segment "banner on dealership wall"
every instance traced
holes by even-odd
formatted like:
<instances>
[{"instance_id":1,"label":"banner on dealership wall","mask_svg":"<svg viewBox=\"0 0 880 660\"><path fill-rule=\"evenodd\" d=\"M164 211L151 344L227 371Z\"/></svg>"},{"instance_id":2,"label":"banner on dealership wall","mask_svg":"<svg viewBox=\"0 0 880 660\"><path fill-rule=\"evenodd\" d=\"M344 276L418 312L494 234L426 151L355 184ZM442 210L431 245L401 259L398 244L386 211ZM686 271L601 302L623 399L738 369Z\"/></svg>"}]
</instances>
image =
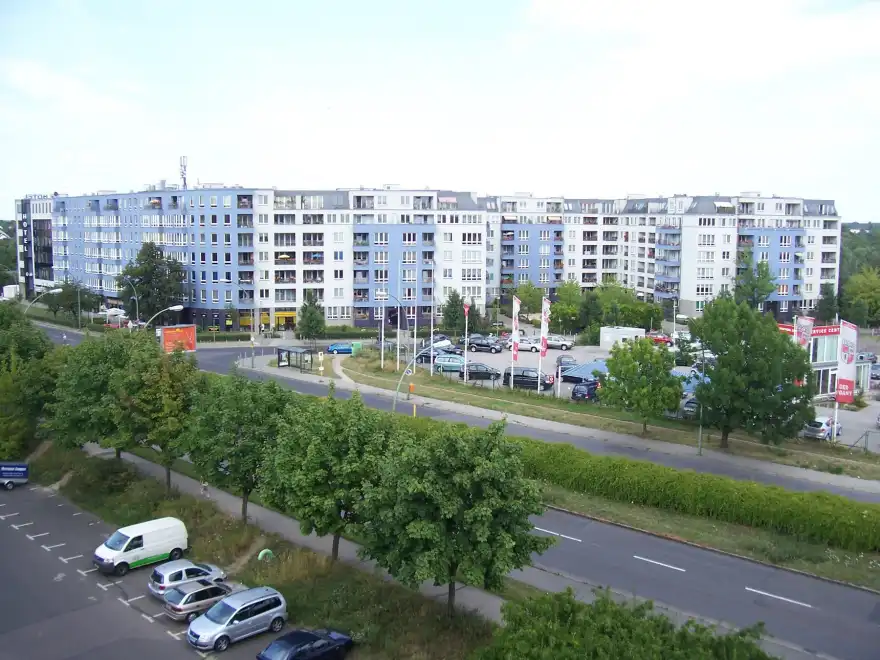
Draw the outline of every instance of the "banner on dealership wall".
<instances>
[{"instance_id":1,"label":"banner on dealership wall","mask_svg":"<svg viewBox=\"0 0 880 660\"><path fill-rule=\"evenodd\" d=\"M800 316L795 319L794 338L797 344L803 348L808 349L812 338L812 334L815 323L814 317Z\"/></svg>"},{"instance_id":2,"label":"banner on dealership wall","mask_svg":"<svg viewBox=\"0 0 880 660\"><path fill-rule=\"evenodd\" d=\"M838 403L852 403L855 394L857 345L858 341L858 327L851 323L841 320L838 358L836 399Z\"/></svg>"},{"instance_id":3,"label":"banner on dealership wall","mask_svg":"<svg viewBox=\"0 0 880 660\"><path fill-rule=\"evenodd\" d=\"M519 345L519 317L521 305L519 297L513 296L512 313L512 358L513 362L518 361Z\"/></svg>"},{"instance_id":4,"label":"banner on dealership wall","mask_svg":"<svg viewBox=\"0 0 880 660\"><path fill-rule=\"evenodd\" d=\"M550 308L550 300L547 298L542 298L541 323L541 350L540 354L542 358L546 357L548 345L547 344L547 339L549 330Z\"/></svg>"}]
</instances>

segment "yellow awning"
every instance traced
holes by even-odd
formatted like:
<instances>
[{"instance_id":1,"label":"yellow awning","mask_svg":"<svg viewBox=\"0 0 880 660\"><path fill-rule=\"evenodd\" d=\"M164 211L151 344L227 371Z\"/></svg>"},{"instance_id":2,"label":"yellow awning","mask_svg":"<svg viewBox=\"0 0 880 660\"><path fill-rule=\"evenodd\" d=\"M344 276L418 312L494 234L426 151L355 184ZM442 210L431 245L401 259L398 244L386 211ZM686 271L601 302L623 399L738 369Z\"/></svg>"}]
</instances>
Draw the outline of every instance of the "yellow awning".
<instances>
[{"instance_id":1,"label":"yellow awning","mask_svg":"<svg viewBox=\"0 0 880 660\"><path fill-rule=\"evenodd\" d=\"M277 319L296 319L296 311L289 311L287 312L276 312L275 315Z\"/></svg>"}]
</instances>

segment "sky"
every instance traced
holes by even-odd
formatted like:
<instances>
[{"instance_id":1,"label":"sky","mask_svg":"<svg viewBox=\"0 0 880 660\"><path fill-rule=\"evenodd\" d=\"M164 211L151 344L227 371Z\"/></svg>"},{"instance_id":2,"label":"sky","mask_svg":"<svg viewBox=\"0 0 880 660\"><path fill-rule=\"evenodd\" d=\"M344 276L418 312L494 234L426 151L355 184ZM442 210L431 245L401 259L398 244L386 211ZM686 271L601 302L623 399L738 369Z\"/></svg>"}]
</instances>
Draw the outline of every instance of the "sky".
<instances>
[{"instance_id":1,"label":"sky","mask_svg":"<svg viewBox=\"0 0 880 660\"><path fill-rule=\"evenodd\" d=\"M384 0L280 1L2 0L0 6L0 217L13 218L15 198L32 193L82 194L100 190L135 191L163 179L177 184L179 156L188 156L189 181L286 188L324 189L391 184L505 194L520 192L577 197L758 192L834 200L845 221L880 221L875 196L880 176L880 0L742 0L720 3L697 0Z\"/></svg>"}]
</instances>

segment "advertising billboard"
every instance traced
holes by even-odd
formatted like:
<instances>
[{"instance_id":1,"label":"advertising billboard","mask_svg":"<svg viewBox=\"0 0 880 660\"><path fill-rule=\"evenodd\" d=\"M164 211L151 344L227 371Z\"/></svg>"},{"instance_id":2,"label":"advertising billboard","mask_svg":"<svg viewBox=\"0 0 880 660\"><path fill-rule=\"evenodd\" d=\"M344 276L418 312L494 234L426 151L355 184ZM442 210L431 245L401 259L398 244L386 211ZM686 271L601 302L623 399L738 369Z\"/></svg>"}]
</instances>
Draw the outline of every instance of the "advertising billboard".
<instances>
[{"instance_id":1,"label":"advertising billboard","mask_svg":"<svg viewBox=\"0 0 880 660\"><path fill-rule=\"evenodd\" d=\"M795 327L794 338L797 344L803 348L808 349L809 347L812 336L812 331L815 324L815 319L812 317L800 316L796 318Z\"/></svg>"},{"instance_id":2,"label":"advertising billboard","mask_svg":"<svg viewBox=\"0 0 880 660\"><path fill-rule=\"evenodd\" d=\"M858 327L851 323L841 320L840 325L840 336L837 375L837 386L836 399L838 403L852 403L854 399L857 374L856 362L858 335Z\"/></svg>"},{"instance_id":3,"label":"advertising billboard","mask_svg":"<svg viewBox=\"0 0 880 660\"><path fill-rule=\"evenodd\" d=\"M541 327L541 342L540 355L543 359L547 354L548 344L547 340L549 329L550 311L551 303L548 298L542 298Z\"/></svg>"},{"instance_id":4,"label":"advertising billboard","mask_svg":"<svg viewBox=\"0 0 880 660\"><path fill-rule=\"evenodd\" d=\"M521 306L521 302L519 298L513 295L512 312L512 363L518 362L519 344L519 318Z\"/></svg>"},{"instance_id":5,"label":"advertising billboard","mask_svg":"<svg viewBox=\"0 0 880 660\"><path fill-rule=\"evenodd\" d=\"M162 348L165 352L169 353L179 350L186 352L191 352L196 350L196 325L178 325L158 328L161 333L160 340Z\"/></svg>"}]
</instances>

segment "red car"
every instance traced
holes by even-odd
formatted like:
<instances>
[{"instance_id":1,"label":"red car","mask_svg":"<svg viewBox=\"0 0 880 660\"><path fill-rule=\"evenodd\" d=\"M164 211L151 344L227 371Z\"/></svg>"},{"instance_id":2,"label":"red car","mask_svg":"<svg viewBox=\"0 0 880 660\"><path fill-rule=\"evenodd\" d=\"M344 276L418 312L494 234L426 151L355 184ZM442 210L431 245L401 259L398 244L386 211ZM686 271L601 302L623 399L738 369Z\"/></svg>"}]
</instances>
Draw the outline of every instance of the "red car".
<instances>
[{"instance_id":1,"label":"red car","mask_svg":"<svg viewBox=\"0 0 880 660\"><path fill-rule=\"evenodd\" d=\"M648 333L647 337L651 338L655 344L663 344L670 345L674 342L671 337L663 333L659 332L652 332Z\"/></svg>"}]
</instances>

